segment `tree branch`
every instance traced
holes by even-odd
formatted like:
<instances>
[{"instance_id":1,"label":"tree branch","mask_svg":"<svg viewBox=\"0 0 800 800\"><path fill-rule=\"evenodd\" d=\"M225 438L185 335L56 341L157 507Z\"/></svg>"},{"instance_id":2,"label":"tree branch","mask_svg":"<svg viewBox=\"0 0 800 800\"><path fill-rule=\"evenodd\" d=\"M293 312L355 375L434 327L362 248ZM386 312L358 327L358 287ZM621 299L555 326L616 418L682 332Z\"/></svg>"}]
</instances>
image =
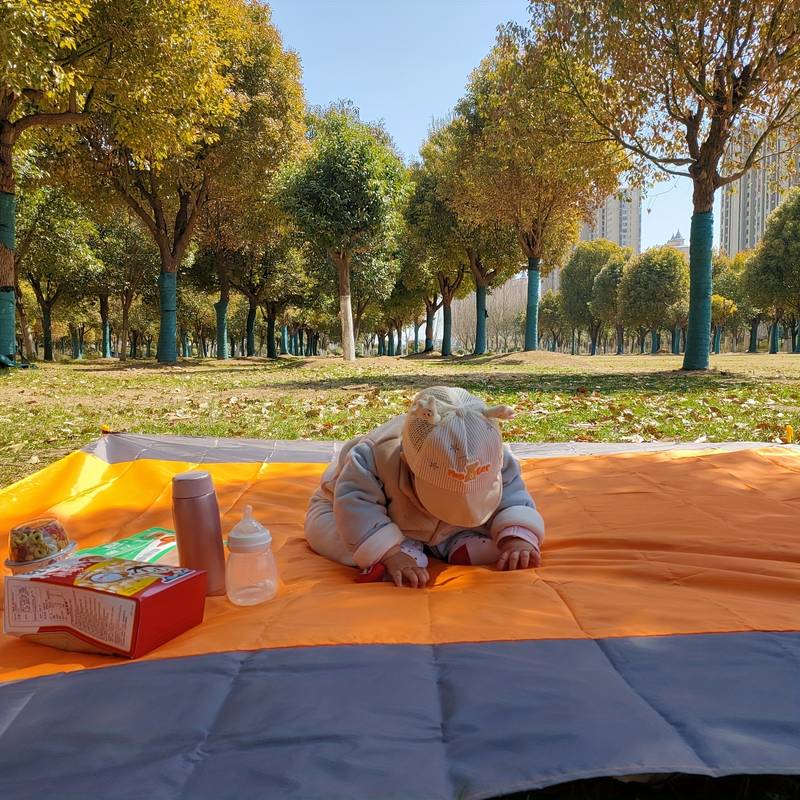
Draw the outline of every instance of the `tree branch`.
<instances>
[{"instance_id":1,"label":"tree branch","mask_svg":"<svg viewBox=\"0 0 800 800\"><path fill-rule=\"evenodd\" d=\"M88 120L88 115L82 112L72 111L66 111L62 112L37 112L22 117L14 122L12 126L16 133L18 134L29 128L37 126L53 126L77 124L85 124Z\"/></svg>"}]
</instances>

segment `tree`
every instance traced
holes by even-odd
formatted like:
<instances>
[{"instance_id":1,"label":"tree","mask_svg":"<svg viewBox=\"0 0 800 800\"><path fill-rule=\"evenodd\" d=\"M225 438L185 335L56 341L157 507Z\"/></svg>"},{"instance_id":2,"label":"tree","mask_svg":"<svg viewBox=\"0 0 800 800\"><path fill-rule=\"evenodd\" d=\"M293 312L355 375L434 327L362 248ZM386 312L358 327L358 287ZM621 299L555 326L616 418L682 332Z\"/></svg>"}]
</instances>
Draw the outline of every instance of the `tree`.
<instances>
[{"instance_id":1,"label":"tree","mask_svg":"<svg viewBox=\"0 0 800 800\"><path fill-rule=\"evenodd\" d=\"M619 299L619 288L625 264L631 256L629 251L611 257L597 274L592 285L589 307L591 315L603 324L614 327L617 339L616 354L620 355L624 354L624 328Z\"/></svg>"},{"instance_id":2,"label":"tree","mask_svg":"<svg viewBox=\"0 0 800 800\"><path fill-rule=\"evenodd\" d=\"M412 189L404 209L405 235L408 239L410 252L416 255L417 269L404 278L410 287L418 288L426 299L440 295L443 312L442 356L450 356L452 352L452 302L458 296L465 293L464 279L467 267L464 248L459 234L457 217L450 206L443 198L444 192L437 188L440 178L435 169L435 159L430 159L411 169Z\"/></svg>"},{"instance_id":3,"label":"tree","mask_svg":"<svg viewBox=\"0 0 800 800\"><path fill-rule=\"evenodd\" d=\"M714 354L720 354L720 347L722 331L728 322L737 313L737 307L734 301L727 297L715 293L712 297L712 319L713 333L712 344Z\"/></svg>"},{"instance_id":4,"label":"tree","mask_svg":"<svg viewBox=\"0 0 800 800\"><path fill-rule=\"evenodd\" d=\"M753 256L747 260L743 280L743 287L752 304L763 312L771 320L770 353L778 352L778 324L800 314L800 188L789 193L786 198L768 217L763 237ZM795 333L792 350L797 350Z\"/></svg>"},{"instance_id":5,"label":"tree","mask_svg":"<svg viewBox=\"0 0 800 800\"><path fill-rule=\"evenodd\" d=\"M649 329L653 334L653 352L657 352L657 333L665 324L671 308L679 304L688 292L688 267L682 254L674 248L664 246L651 248L628 262L625 266L619 288L619 295L623 318L626 324L636 328L639 334L640 351L643 351L645 334Z\"/></svg>"},{"instance_id":6,"label":"tree","mask_svg":"<svg viewBox=\"0 0 800 800\"><path fill-rule=\"evenodd\" d=\"M539 320L542 330L550 336L551 344L551 349L556 350L560 345L562 339L570 327L565 312L562 294L551 291L547 291L541 298L539 310Z\"/></svg>"},{"instance_id":7,"label":"tree","mask_svg":"<svg viewBox=\"0 0 800 800\"><path fill-rule=\"evenodd\" d=\"M387 135L382 129L362 123L355 108L345 106L330 108L312 121L310 136L310 146L302 158L287 168L283 176L280 202L299 230L312 243L323 250L336 268L343 353L345 360L355 360L355 348L351 288L351 267L355 256L374 250L392 227L402 194L404 168Z\"/></svg>"},{"instance_id":8,"label":"tree","mask_svg":"<svg viewBox=\"0 0 800 800\"><path fill-rule=\"evenodd\" d=\"M100 263L104 284L108 292L116 298L120 308L118 356L121 362L127 359L130 328L130 314L133 303L147 288L155 286L158 277L160 265L159 254L151 239L145 235L140 226L128 211L122 209L104 222L99 224L93 243L93 250Z\"/></svg>"},{"instance_id":9,"label":"tree","mask_svg":"<svg viewBox=\"0 0 800 800\"><path fill-rule=\"evenodd\" d=\"M603 268L613 262L626 261L631 252L608 240L599 239L593 241L579 242L561 273L561 293L563 300L565 314L573 327L589 329L591 344L591 354L596 355L597 342L603 319L594 313L592 303L595 280Z\"/></svg>"},{"instance_id":10,"label":"tree","mask_svg":"<svg viewBox=\"0 0 800 800\"><path fill-rule=\"evenodd\" d=\"M96 115L103 115L124 138L126 144L166 156L175 146L196 137L197 119L229 104L226 82L221 78L218 50L207 23L214 5L220 14L231 14L229 0L108 0L102 3L87 3L82 0L7 0L0 8L0 52L4 53L0 70L0 356L14 352L15 152L24 135L71 125L85 126Z\"/></svg>"},{"instance_id":11,"label":"tree","mask_svg":"<svg viewBox=\"0 0 800 800\"><path fill-rule=\"evenodd\" d=\"M160 321L158 356L160 362L173 363L176 359L176 325L177 275L200 220L201 213L209 202L238 198L245 187L268 180L271 174L295 149L302 132L303 101L296 54L283 51L279 34L270 21L268 7L236 0L217 0L207 5L203 18L214 45L213 56L219 64L219 78L227 100L222 107L210 106L206 115L195 122L195 136L164 158L149 145L138 149L127 144L121 129L105 118L98 118L92 127L84 131L84 158L102 187L113 192L127 204L153 238L159 250L162 266L159 278ZM184 112L179 105L169 110L177 117Z\"/></svg>"},{"instance_id":12,"label":"tree","mask_svg":"<svg viewBox=\"0 0 800 800\"><path fill-rule=\"evenodd\" d=\"M91 284L98 266L91 249L90 242L95 233L95 228L82 209L61 190L52 188L33 188L21 194L19 211L20 223L20 245L16 260L17 269L33 289L41 313L44 345L44 360L53 361L52 316L56 304L64 301L70 296L75 299L82 296Z\"/></svg>"},{"instance_id":13,"label":"tree","mask_svg":"<svg viewBox=\"0 0 800 800\"><path fill-rule=\"evenodd\" d=\"M503 221L481 215L475 201L482 196L483 186L477 187L473 181L472 167L479 156L479 143L463 115L470 112L467 98L459 104L459 112L448 125L441 127L432 133L422 150L427 167L436 177L436 189L440 199L450 210L454 243L460 250L475 289L475 320L474 355L481 355L486 351L487 295L494 286L500 285L520 270L513 227Z\"/></svg>"},{"instance_id":14,"label":"tree","mask_svg":"<svg viewBox=\"0 0 800 800\"><path fill-rule=\"evenodd\" d=\"M459 192L454 197L459 213L476 223L493 222L510 227L528 262L528 299L525 350L538 348L537 321L540 272L558 265L577 236L577 222L598 207L618 186L618 176L627 163L621 147L609 141L591 141L586 118L575 99L566 90L555 61L542 44L519 26L509 25L502 29L495 46L471 78L466 97L458 104L454 126L457 138L464 142Z\"/></svg>"},{"instance_id":15,"label":"tree","mask_svg":"<svg viewBox=\"0 0 800 800\"><path fill-rule=\"evenodd\" d=\"M715 190L738 179L753 166L768 160L764 145L772 144L780 151L790 151L798 139L792 128L800 117L800 82L796 81L800 63L800 0L766 0L754 4L735 0L714 0L642 2L638 0L580 0L570 3L533 0L534 24L544 26L572 92L598 127L600 138L611 138L628 149L642 163L648 163L664 173L689 177L693 183L693 213L690 238L691 293L684 370L708 369L711 324L713 207ZM782 145L777 142L779 132L785 138Z\"/></svg>"}]
</instances>

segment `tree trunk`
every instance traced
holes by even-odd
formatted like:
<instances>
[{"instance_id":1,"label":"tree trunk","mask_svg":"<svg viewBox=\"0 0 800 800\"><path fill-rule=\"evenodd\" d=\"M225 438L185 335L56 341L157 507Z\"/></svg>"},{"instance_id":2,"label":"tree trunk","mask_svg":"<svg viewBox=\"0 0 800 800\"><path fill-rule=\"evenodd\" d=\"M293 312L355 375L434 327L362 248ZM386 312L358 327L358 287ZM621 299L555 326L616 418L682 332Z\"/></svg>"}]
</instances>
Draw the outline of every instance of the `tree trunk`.
<instances>
[{"instance_id":1,"label":"tree trunk","mask_svg":"<svg viewBox=\"0 0 800 800\"><path fill-rule=\"evenodd\" d=\"M286 355L289 353L288 326L284 324L281 326L280 347L280 355Z\"/></svg>"},{"instance_id":2,"label":"tree trunk","mask_svg":"<svg viewBox=\"0 0 800 800\"><path fill-rule=\"evenodd\" d=\"M302 327L298 329L297 340L297 355L304 356L304 331Z\"/></svg>"},{"instance_id":3,"label":"tree trunk","mask_svg":"<svg viewBox=\"0 0 800 800\"><path fill-rule=\"evenodd\" d=\"M694 192L694 211L691 222L690 245L690 290L688 327L683 365L683 370L708 370L710 346L712 278L713 208L714 189L695 179Z\"/></svg>"},{"instance_id":4,"label":"tree trunk","mask_svg":"<svg viewBox=\"0 0 800 800\"><path fill-rule=\"evenodd\" d=\"M436 308L434 303L430 303L426 297L426 307L425 336L424 353L434 352L434 343L433 339L434 333L434 327Z\"/></svg>"},{"instance_id":5,"label":"tree trunk","mask_svg":"<svg viewBox=\"0 0 800 800\"><path fill-rule=\"evenodd\" d=\"M421 320L415 318L414 323L414 348L413 352L416 354L419 353L419 330L422 324Z\"/></svg>"},{"instance_id":6,"label":"tree trunk","mask_svg":"<svg viewBox=\"0 0 800 800\"><path fill-rule=\"evenodd\" d=\"M474 355L483 355L486 351L486 322L488 314L486 306L487 298L487 287L484 285L476 284L476 335L475 346L473 352Z\"/></svg>"},{"instance_id":7,"label":"tree trunk","mask_svg":"<svg viewBox=\"0 0 800 800\"><path fill-rule=\"evenodd\" d=\"M395 354L395 347L394 332L391 326L387 334L388 338L388 350L387 355L392 358Z\"/></svg>"},{"instance_id":8,"label":"tree trunk","mask_svg":"<svg viewBox=\"0 0 800 800\"><path fill-rule=\"evenodd\" d=\"M229 300L229 290L227 284L224 282L220 289L220 299L214 305L216 319L217 359L224 360L230 358L230 353L228 347L228 336L227 315Z\"/></svg>"},{"instance_id":9,"label":"tree trunk","mask_svg":"<svg viewBox=\"0 0 800 800\"><path fill-rule=\"evenodd\" d=\"M107 293L101 293L99 296L99 309L101 321L102 333L102 347L101 358L111 358L111 334L109 318L109 297Z\"/></svg>"},{"instance_id":10,"label":"tree trunk","mask_svg":"<svg viewBox=\"0 0 800 800\"><path fill-rule=\"evenodd\" d=\"M130 302L126 302L126 300L123 296L122 301L122 329L120 335L119 358L120 361L127 361L127 351L129 332L129 316Z\"/></svg>"},{"instance_id":11,"label":"tree trunk","mask_svg":"<svg viewBox=\"0 0 800 800\"><path fill-rule=\"evenodd\" d=\"M177 276L176 272L168 272L162 271L158 278L160 317L159 334L157 348L157 359L159 363L174 364L177 360Z\"/></svg>"},{"instance_id":12,"label":"tree trunk","mask_svg":"<svg viewBox=\"0 0 800 800\"><path fill-rule=\"evenodd\" d=\"M575 356L577 352L576 345L576 332L574 328L572 328L571 335L571 355Z\"/></svg>"},{"instance_id":13,"label":"tree trunk","mask_svg":"<svg viewBox=\"0 0 800 800\"><path fill-rule=\"evenodd\" d=\"M540 289L540 258L528 256L528 278L525 335L525 341L524 350L529 351L536 350L538 346L538 312Z\"/></svg>"},{"instance_id":14,"label":"tree trunk","mask_svg":"<svg viewBox=\"0 0 800 800\"><path fill-rule=\"evenodd\" d=\"M15 186L12 158L14 132L6 120L0 123L0 355L14 360L16 353L15 285L16 287L14 258L15 238Z\"/></svg>"},{"instance_id":15,"label":"tree trunk","mask_svg":"<svg viewBox=\"0 0 800 800\"><path fill-rule=\"evenodd\" d=\"M675 325L672 330L671 336L672 336L671 349L672 355L680 355L681 349L681 330L679 325Z\"/></svg>"},{"instance_id":16,"label":"tree trunk","mask_svg":"<svg viewBox=\"0 0 800 800\"><path fill-rule=\"evenodd\" d=\"M721 339L721 326L715 326L714 334L713 339L713 351L716 355L720 353Z\"/></svg>"},{"instance_id":17,"label":"tree trunk","mask_svg":"<svg viewBox=\"0 0 800 800\"><path fill-rule=\"evenodd\" d=\"M69 323L69 330L71 346L71 355L73 360L79 360L81 357L81 352L79 334L77 327L73 323Z\"/></svg>"},{"instance_id":18,"label":"tree trunk","mask_svg":"<svg viewBox=\"0 0 800 800\"><path fill-rule=\"evenodd\" d=\"M640 330L638 334L639 340L639 346L640 354L644 354L645 348L646 330Z\"/></svg>"},{"instance_id":19,"label":"tree trunk","mask_svg":"<svg viewBox=\"0 0 800 800\"><path fill-rule=\"evenodd\" d=\"M448 357L452 355L452 307L451 307L453 296L448 294L443 296L443 330L441 350L442 357Z\"/></svg>"},{"instance_id":20,"label":"tree trunk","mask_svg":"<svg viewBox=\"0 0 800 800\"><path fill-rule=\"evenodd\" d=\"M761 323L761 319L750 319L750 340L747 345L747 353L758 353L758 327Z\"/></svg>"},{"instance_id":21,"label":"tree trunk","mask_svg":"<svg viewBox=\"0 0 800 800\"><path fill-rule=\"evenodd\" d=\"M341 333L343 356L344 360L353 362L356 358L350 283L350 257L348 253L335 258L337 269L340 310Z\"/></svg>"},{"instance_id":22,"label":"tree trunk","mask_svg":"<svg viewBox=\"0 0 800 800\"><path fill-rule=\"evenodd\" d=\"M651 329L651 354L658 354L660 350L659 341L658 331L655 329Z\"/></svg>"},{"instance_id":23,"label":"tree trunk","mask_svg":"<svg viewBox=\"0 0 800 800\"><path fill-rule=\"evenodd\" d=\"M771 324L770 333L769 354L777 354L779 349L778 344L779 344L778 329L779 321L775 321Z\"/></svg>"},{"instance_id":24,"label":"tree trunk","mask_svg":"<svg viewBox=\"0 0 800 800\"><path fill-rule=\"evenodd\" d=\"M53 348L52 329L51 308L49 303L43 303L41 306L43 334L44 356L44 360L50 362L54 360Z\"/></svg>"},{"instance_id":25,"label":"tree trunk","mask_svg":"<svg viewBox=\"0 0 800 800\"><path fill-rule=\"evenodd\" d=\"M249 297L248 299L249 305L246 326L246 356L249 357L255 356L256 352L255 343L255 326L257 307L257 302L255 298ZM274 333L274 323L273 325L273 335Z\"/></svg>"},{"instance_id":26,"label":"tree trunk","mask_svg":"<svg viewBox=\"0 0 800 800\"><path fill-rule=\"evenodd\" d=\"M597 346L600 330L599 326L595 326L590 329L590 355L595 356L597 353Z\"/></svg>"},{"instance_id":27,"label":"tree trunk","mask_svg":"<svg viewBox=\"0 0 800 800\"><path fill-rule=\"evenodd\" d=\"M616 328L617 348L616 353L618 355L624 355L624 325L617 325Z\"/></svg>"},{"instance_id":28,"label":"tree trunk","mask_svg":"<svg viewBox=\"0 0 800 800\"><path fill-rule=\"evenodd\" d=\"M276 337L275 331L276 321L276 311L270 307L267 313L267 357L271 359L277 358ZM281 335L280 352L284 355L286 348L286 326L282 326Z\"/></svg>"}]
</instances>

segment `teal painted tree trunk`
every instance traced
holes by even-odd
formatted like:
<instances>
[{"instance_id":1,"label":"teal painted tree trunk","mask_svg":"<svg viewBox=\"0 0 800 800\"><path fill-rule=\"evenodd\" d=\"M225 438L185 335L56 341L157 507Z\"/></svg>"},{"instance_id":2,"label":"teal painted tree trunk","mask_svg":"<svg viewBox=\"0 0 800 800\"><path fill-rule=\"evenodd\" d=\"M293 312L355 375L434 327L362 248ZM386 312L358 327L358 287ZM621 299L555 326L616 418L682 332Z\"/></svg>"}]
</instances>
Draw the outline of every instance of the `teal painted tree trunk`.
<instances>
[{"instance_id":1,"label":"teal painted tree trunk","mask_svg":"<svg viewBox=\"0 0 800 800\"><path fill-rule=\"evenodd\" d=\"M71 356L73 360L77 360L81 359L81 346L79 334L77 327L71 324L70 323L69 328L71 347Z\"/></svg>"},{"instance_id":2,"label":"teal painted tree trunk","mask_svg":"<svg viewBox=\"0 0 800 800\"><path fill-rule=\"evenodd\" d=\"M298 330L297 339L297 355L302 356L304 355L304 333L302 328Z\"/></svg>"},{"instance_id":3,"label":"teal painted tree trunk","mask_svg":"<svg viewBox=\"0 0 800 800\"><path fill-rule=\"evenodd\" d=\"M256 351L255 340L255 327L257 307L252 301L250 301L247 318L246 326L246 355L249 357L255 356Z\"/></svg>"},{"instance_id":4,"label":"teal painted tree trunk","mask_svg":"<svg viewBox=\"0 0 800 800\"><path fill-rule=\"evenodd\" d=\"M528 256L528 278L524 350L529 351L538 349L538 315L540 292L540 258Z\"/></svg>"},{"instance_id":5,"label":"teal painted tree trunk","mask_svg":"<svg viewBox=\"0 0 800 800\"><path fill-rule=\"evenodd\" d=\"M447 357L452 355L452 313L451 300L446 300L443 305L443 333L441 351L442 357Z\"/></svg>"},{"instance_id":6,"label":"teal painted tree trunk","mask_svg":"<svg viewBox=\"0 0 800 800\"><path fill-rule=\"evenodd\" d=\"M758 353L758 331L760 323L760 320L756 319L750 321L750 333L749 338L748 353Z\"/></svg>"},{"instance_id":7,"label":"teal painted tree trunk","mask_svg":"<svg viewBox=\"0 0 800 800\"><path fill-rule=\"evenodd\" d=\"M388 350L387 354L390 358L395 355L395 346L394 333L391 329L388 334Z\"/></svg>"},{"instance_id":8,"label":"teal painted tree trunk","mask_svg":"<svg viewBox=\"0 0 800 800\"><path fill-rule=\"evenodd\" d=\"M189 339L188 333L184 330L181 334L182 352L182 357L187 358L191 357L191 345Z\"/></svg>"},{"instance_id":9,"label":"teal painted tree trunk","mask_svg":"<svg viewBox=\"0 0 800 800\"><path fill-rule=\"evenodd\" d=\"M433 352L434 348L434 341L433 337L435 318L435 311L432 307L426 306L425 338L424 349L425 353Z\"/></svg>"},{"instance_id":10,"label":"teal painted tree trunk","mask_svg":"<svg viewBox=\"0 0 800 800\"><path fill-rule=\"evenodd\" d=\"M659 353L660 349L659 335L657 330L653 329L651 332L651 354L655 354Z\"/></svg>"},{"instance_id":11,"label":"teal painted tree trunk","mask_svg":"<svg viewBox=\"0 0 800 800\"><path fill-rule=\"evenodd\" d=\"M288 325L281 325L280 348L280 355L287 355L289 351L288 330Z\"/></svg>"},{"instance_id":12,"label":"teal painted tree trunk","mask_svg":"<svg viewBox=\"0 0 800 800\"><path fill-rule=\"evenodd\" d=\"M109 317L109 298L107 294L101 294L99 297L99 307L101 320L102 334L102 358L112 358L111 341L111 329Z\"/></svg>"},{"instance_id":13,"label":"teal painted tree trunk","mask_svg":"<svg viewBox=\"0 0 800 800\"><path fill-rule=\"evenodd\" d=\"M771 324L770 333L769 354L777 354L779 349L779 323L776 321Z\"/></svg>"},{"instance_id":14,"label":"teal painted tree trunk","mask_svg":"<svg viewBox=\"0 0 800 800\"><path fill-rule=\"evenodd\" d=\"M14 286L15 213L15 194L8 192L0 192L0 355L14 361L16 354L16 300Z\"/></svg>"},{"instance_id":15,"label":"teal painted tree trunk","mask_svg":"<svg viewBox=\"0 0 800 800\"><path fill-rule=\"evenodd\" d=\"M488 314L487 309L487 286L478 285L476 288L476 335L474 351L474 355L483 355L486 351L486 322Z\"/></svg>"},{"instance_id":16,"label":"teal painted tree trunk","mask_svg":"<svg viewBox=\"0 0 800 800\"><path fill-rule=\"evenodd\" d=\"M228 341L228 327L227 322L228 300L220 298L214 305L216 317L216 329L217 349L216 358L221 360L228 359L230 355Z\"/></svg>"},{"instance_id":17,"label":"teal painted tree trunk","mask_svg":"<svg viewBox=\"0 0 800 800\"><path fill-rule=\"evenodd\" d=\"M677 325L672 328L672 334L671 351L673 355L680 355L681 331L680 326Z\"/></svg>"},{"instance_id":18,"label":"teal painted tree trunk","mask_svg":"<svg viewBox=\"0 0 800 800\"><path fill-rule=\"evenodd\" d=\"M616 325L616 355L624 355L624 348L625 344L624 339L624 329L623 325Z\"/></svg>"},{"instance_id":19,"label":"teal painted tree trunk","mask_svg":"<svg viewBox=\"0 0 800 800\"><path fill-rule=\"evenodd\" d=\"M718 326L716 326L714 331L713 342L713 351L716 355L720 353L721 341L721 328Z\"/></svg>"},{"instance_id":20,"label":"teal painted tree trunk","mask_svg":"<svg viewBox=\"0 0 800 800\"><path fill-rule=\"evenodd\" d=\"M177 362L177 276L175 272L162 272L158 278L160 319L157 349L157 358L160 363L173 364Z\"/></svg>"},{"instance_id":21,"label":"teal painted tree trunk","mask_svg":"<svg viewBox=\"0 0 800 800\"><path fill-rule=\"evenodd\" d=\"M412 351L416 354L419 353L419 330L420 324L417 322L415 322L414 327L414 346L413 344L414 350Z\"/></svg>"},{"instance_id":22,"label":"teal painted tree trunk","mask_svg":"<svg viewBox=\"0 0 800 800\"><path fill-rule=\"evenodd\" d=\"M687 339L683 365L683 370L708 370L710 343L711 320L712 270L713 216L711 211L693 213L692 217L690 239L690 294Z\"/></svg>"},{"instance_id":23,"label":"teal painted tree trunk","mask_svg":"<svg viewBox=\"0 0 800 800\"><path fill-rule=\"evenodd\" d=\"M266 336L267 342L267 357L271 359L277 358L276 335L276 319L274 314L268 314L267 319L267 332ZM281 354L285 349L285 336L286 326L282 326L281 333Z\"/></svg>"}]
</instances>

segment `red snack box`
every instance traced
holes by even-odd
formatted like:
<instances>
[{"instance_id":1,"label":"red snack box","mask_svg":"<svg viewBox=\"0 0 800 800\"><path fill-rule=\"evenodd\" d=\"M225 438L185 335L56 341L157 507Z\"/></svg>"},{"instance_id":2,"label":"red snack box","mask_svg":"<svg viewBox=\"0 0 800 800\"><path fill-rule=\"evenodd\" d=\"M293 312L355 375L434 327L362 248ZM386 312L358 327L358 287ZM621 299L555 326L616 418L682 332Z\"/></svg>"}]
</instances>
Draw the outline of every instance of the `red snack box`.
<instances>
[{"instance_id":1,"label":"red snack box","mask_svg":"<svg viewBox=\"0 0 800 800\"><path fill-rule=\"evenodd\" d=\"M5 578L4 632L66 650L106 653L135 659L202 622L206 590L205 571L92 555L69 558L37 571Z\"/></svg>"}]
</instances>

